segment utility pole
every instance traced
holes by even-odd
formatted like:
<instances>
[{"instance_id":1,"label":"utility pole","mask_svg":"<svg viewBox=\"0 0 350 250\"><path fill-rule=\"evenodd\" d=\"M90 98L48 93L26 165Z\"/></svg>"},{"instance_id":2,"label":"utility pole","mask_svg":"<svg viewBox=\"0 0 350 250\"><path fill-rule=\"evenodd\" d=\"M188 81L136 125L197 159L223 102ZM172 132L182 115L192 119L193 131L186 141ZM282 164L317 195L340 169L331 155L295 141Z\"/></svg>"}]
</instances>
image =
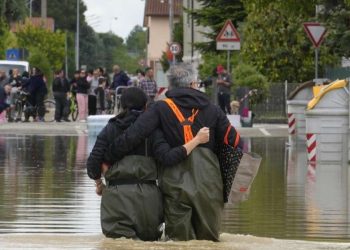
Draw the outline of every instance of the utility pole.
<instances>
[{"instance_id":1,"label":"utility pole","mask_svg":"<svg viewBox=\"0 0 350 250\"><path fill-rule=\"evenodd\" d=\"M34 0L29 0L29 17L32 18L32 1Z\"/></svg>"},{"instance_id":2,"label":"utility pole","mask_svg":"<svg viewBox=\"0 0 350 250\"><path fill-rule=\"evenodd\" d=\"M76 70L79 70L79 40L80 34L79 36L80 30L79 31L80 27L79 22L80 16L80 2L81 1L77 0L77 15L76 32L76 41L75 56Z\"/></svg>"},{"instance_id":3,"label":"utility pole","mask_svg":"<svg viewBox=\"0 0 350 250\"><path fill-rule=\"evenodd\" d=\"M41 0L41 17L46 23L47 13L47 0Z\"/></svg>"},{"instance_id":4,"label":"utility pole","mask_svg":"<svg viewBox=\"0 0 350 250\"><path fill-rule=\"evenodd\" d=\"M171 45L173 41L173 31L174 15L174 10L173 6L174 4L173 0L168 0L169 2L168 1L169 13L169 26L170 38L169 45ZM176 58L174 53L173 55L173 61L172 59L174 66L176 62Z\"/></svg>"},{"instance_id":5,"label":"utility pole","mask_svg":"<svg viewBox=\"0 0 350 250\"><path fill-rule=\"evenodd\" d=\"M169 25L170 35L170 39L169 43L172 43L173 41L173 31L174 15L174 5L173 0L169 0Z\"/></svg>"}]
</instances>

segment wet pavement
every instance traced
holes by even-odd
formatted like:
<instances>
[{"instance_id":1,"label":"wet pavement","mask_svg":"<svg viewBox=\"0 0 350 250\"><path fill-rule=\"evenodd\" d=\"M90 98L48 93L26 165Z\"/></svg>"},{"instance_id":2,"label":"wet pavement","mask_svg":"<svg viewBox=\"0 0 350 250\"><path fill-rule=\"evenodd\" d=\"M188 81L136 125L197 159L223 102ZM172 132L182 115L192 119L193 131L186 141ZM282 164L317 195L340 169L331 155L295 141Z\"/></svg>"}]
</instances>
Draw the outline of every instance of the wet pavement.
<instances>
[{"instance_id":1,"label":"wet pavement","mask_svg":"<svg viewBox=\"0 0 350 250\"><path fill-rule=\"evenodd\" d=\"M0 124L0 135L52 135L54 136L59 135L64 136L69 135L67 136L79 135L88 133L87 123L75 122L63 122L59 123L51 122L30 122L28 123L8 123ZM250 128L245 128L241 127L237 128L237 129L243 137L284 137L288 136L288 126L285 124L257 124Z\"/></svg>"},{"instance_id":2,"label":"wet pavement","mask_svg":"<svg viewBox=\"0 0 350 250\"><path fill-rule=\"evenodd\" d=\"M339 163L307 165L305 145L292 148L286 147L287 137L245 138L245 148L264 156L261 168L252 188L250 199L236 207L229 206L225 208L222 231L222 243L195 242L189 243L145 243L122 240L117 241L106 239L100 234L99 209L100 198L95 195L93 182L86 176L85 163L89 146L93 140L82 133L80 136L46 136L0 135L0 249L19 248L26 246L33 249L47 246L58 249L66 247L76 249L80 248L99 249L118 247L125 249L144 249L146 245L153 249L213 249L252 249L257 247L261 249L294 249L350 249L349 244L335 245L331 243L316 243L300 242L294 240L309 240L339 242L350 242L350 206L348 165ZM288 239L281 241L270 239L271 238Z\"/></svg>"}]
</instances>

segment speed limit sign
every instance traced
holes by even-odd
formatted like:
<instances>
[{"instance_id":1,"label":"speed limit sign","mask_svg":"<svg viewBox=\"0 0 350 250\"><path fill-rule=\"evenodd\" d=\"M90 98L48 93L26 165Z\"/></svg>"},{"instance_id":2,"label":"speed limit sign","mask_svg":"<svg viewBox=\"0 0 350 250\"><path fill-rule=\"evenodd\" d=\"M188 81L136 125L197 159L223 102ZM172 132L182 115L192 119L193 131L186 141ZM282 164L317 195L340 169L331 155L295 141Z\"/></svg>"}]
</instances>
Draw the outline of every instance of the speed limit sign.
<instances>
[{"instance_id":1,"label":"speed limit sign","mask_svg":"<svg viewBox=\"0 0 350 250\"><path fill-rule=\"evenodd\" d=\"M171 43L169 47L170 50L172 54L176 55L180 53L181 51L181 45L179 43L173 42L175 43Z\"/></svg>"}]
</instances>

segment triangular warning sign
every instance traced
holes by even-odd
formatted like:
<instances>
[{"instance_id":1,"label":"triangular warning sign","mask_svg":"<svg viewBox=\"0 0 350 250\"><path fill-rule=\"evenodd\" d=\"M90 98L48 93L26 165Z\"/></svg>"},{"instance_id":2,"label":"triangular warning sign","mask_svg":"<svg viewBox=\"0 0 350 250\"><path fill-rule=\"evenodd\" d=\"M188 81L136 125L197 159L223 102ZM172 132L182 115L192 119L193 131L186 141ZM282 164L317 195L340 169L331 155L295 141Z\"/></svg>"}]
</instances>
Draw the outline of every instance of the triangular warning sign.
<instances>
[{"instance_id":1,"label":"triangular warning sign","mask_svg":"<svg viewBox=\"0 0 350 250\"><path fill-rule=\"evenodd\" d=\"M322 42L326 33L326 29L325 27L320 25L320 23L314 22L308 22L303 24L305 30L310 39L315 47L318 48Z\"/></svg>"},{"instance_id":2,"label":"triangular warning sign","mask_svg":"<svg viewBox=\"0 0 350 250\"><path fill-rule=\"evenodd\" d=\"M224 25L218 36L217 35L216 41L227 42L239 42L240 40L238 33L233 24L231 21L232 20L227 20Z\"/></svg>"}]
</instances>

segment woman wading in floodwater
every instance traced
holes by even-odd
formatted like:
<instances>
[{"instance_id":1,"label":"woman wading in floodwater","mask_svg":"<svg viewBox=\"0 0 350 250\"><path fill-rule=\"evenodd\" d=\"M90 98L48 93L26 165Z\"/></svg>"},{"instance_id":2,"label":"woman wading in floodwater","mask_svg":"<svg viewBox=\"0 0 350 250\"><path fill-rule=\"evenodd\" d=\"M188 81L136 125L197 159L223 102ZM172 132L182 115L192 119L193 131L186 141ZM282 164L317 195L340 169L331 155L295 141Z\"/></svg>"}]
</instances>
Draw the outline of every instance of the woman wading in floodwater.
<instances>
[{"instance_id":1,"label":"woman wading in floodwater","mask_svg":"<svg viewBox=\"0 0 350 250\"><path fill-rule=\"evenodd\" d=\"M121 99L121 105L124 111L122 113L111 119L99 135L87 162L87 172L90 178L95 180L97 194L102 195L101 206L101 224L102 230L106 237L111 237L115 238L122 237L152 241L158 240L161 235L159 227L163 222L163 215L162 196L157 183L158 175L158 168L154 156L162 156L157 160L163 161L167 160L167 165L174 165L182 161L196 146L209 140L209 129L203 127L200 131L190 142L182 146L171 148L164 139L161 131L157 130L148 138L142 141L130 152L124 157L114 162L109 162L105 157L105 153L111 144L113 140L123 133L129 126L135 122L145 109L147 101L147 96L140 88L128 88L123 93ZM106 182L106 188L102 182L101 177L103 171Z\"/></svg>"}]
</instances>

